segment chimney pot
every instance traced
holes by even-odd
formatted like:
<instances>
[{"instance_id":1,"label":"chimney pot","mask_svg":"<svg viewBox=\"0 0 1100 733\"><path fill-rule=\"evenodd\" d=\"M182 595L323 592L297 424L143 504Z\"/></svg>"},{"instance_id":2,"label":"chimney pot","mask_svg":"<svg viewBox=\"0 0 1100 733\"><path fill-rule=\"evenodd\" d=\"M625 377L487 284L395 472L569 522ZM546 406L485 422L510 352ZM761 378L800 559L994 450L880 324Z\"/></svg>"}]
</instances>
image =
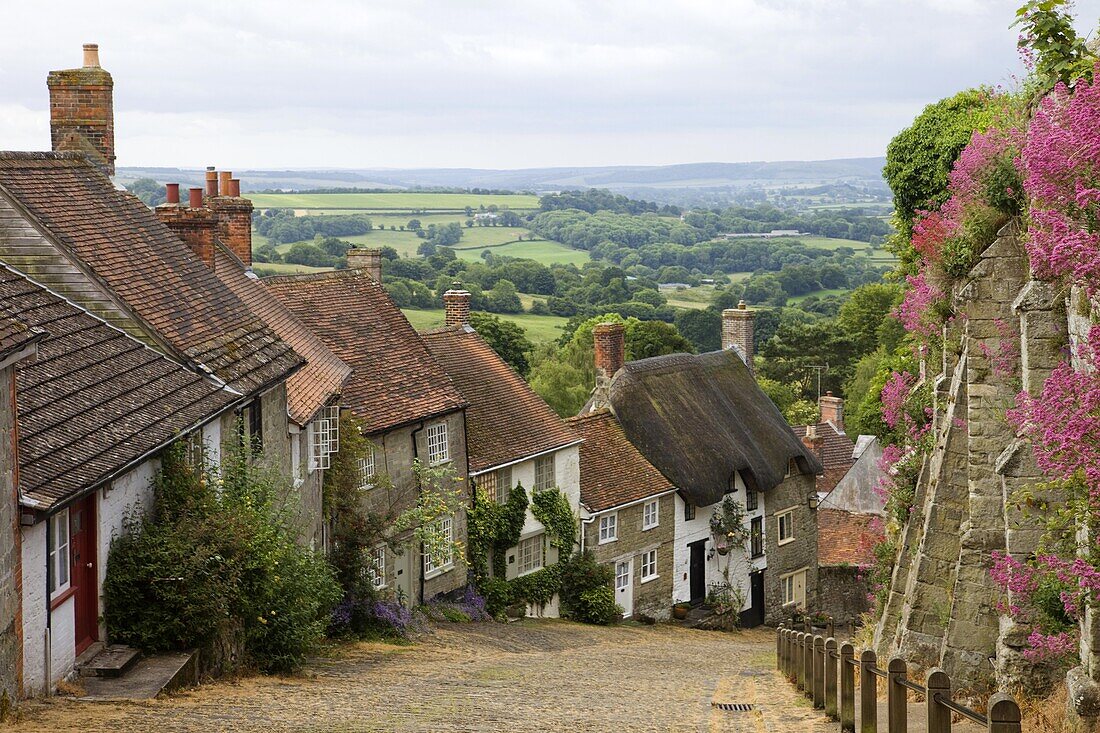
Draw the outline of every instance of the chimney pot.
<instances>
[{"instance_id":1,"label":"chimney pot","mask_svg":"<svg viewBox=\"0 0 1100 733\"><path fill-rule=\"evenodd\" d=\"M189 206L192 208L201 208L203 204L203 189L198 187L189 188Z\"/></svg>"},{"instance_id":2,"label":"chimney pot","mask_svg":"<svg viewBox=\"0 0 1100 733\"><path fill-rule=\"evenodd\" d=\"M180 194L180 184L176 183L168 183L166 186L166 203L171 204L179 204L180 200L179 196Z\"/></svg>"},{"instance_id":3,"label":"chimney pot","mask_svg":"<svg viewBox=\"0 0 1100 733\"><path fill-rule=\"evenodd\" d=\"M461 282L455 281L450 289L444 293L443 300L445 311L445 326L461 326L469 323L471 293L462 288Z\"/></svg>"},{"instance_id":4,"label":"chimney pot","mask_svg":"<svg viewBox=\"0 0 1100 733\"><path fill-rule=\"evenodd\" d=\"M205 176L206 194L209 197L214 197L218 196L219 187L218 186L218 175L213 166L207 168Z\"/></svg>"},{"instance_id":5,"label":"chimney pot","mask_svg":"<svg viewBox=\"0 0 1100 733\"><path fill-rule=\"evenodd\" d=\"M98 44L91 43L83 44L83 68L99 68L100 66L98 48Z\"/></svg>"},{"instance_id":6,"label":"chimney pot","mask_svg":"<svg viewBox=\"0 0 1100 733\"><path fill-rule=\"evenodd\" d=\"M597 324L594 328L593 332L595 352L595 364L598 376L609 380L625 364L625 327L622 323L608 322Z\"/></svg>"},{"instance_id":7,"label":"chimney pot","mask_svg":"<svg viewBox=\"0 0 1100 733\"><path fill-rule=\"evenodd\" d=\"M218 175L219 192L220 191L222 195L230 196L230 181L232 177L232 173L228 171L221 171Z\"/></svg>"},{"instance_id":8,"label":"chimney pot","mask_svg":"<svg viewBox=\"0 0 1100 733\"><path fill-rule=\"evenodd\" d=\"M753 360L754 354L753 337L755 312L748 309L745 301L741 299L737 308L725 309L722 313L722 346L724 350L736 347L743 359L750 372L753 373Z\"/></svg>"},{"instance_id":9,"label":"chimney pot","mask_svg":"<svg viewBox=\"0 0 1100 733\"><path fill-rule=\"evenodd\" d=\"M240 197L240 180L236 178L232 178L229 182L229 190L228 195L232 197Z\"/></svg>"}]
</instances>

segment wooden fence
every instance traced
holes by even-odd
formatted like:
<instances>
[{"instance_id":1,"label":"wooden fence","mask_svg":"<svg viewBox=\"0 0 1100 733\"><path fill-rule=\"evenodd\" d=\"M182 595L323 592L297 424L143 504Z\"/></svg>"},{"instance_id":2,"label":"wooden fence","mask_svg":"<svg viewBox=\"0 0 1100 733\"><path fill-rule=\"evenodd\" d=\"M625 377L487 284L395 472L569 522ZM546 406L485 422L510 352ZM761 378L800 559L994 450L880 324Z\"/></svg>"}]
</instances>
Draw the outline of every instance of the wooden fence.
<instances>
[{"instance_id":1,"label":"wooden fence","mask_svg":"<svg viewBox=\"0 0 1100 733\"><path fill-rule=\"evenodd\" d=\"M930 670L923 686L908 679L906 662L900 658L891 658L885 670L878 668L875 651L863 650L857 659L853 644L780 626L777 632L777 668L813 701L814 707L825 711L826 715L840 722L842 731L855 731L855 676L859 674L860 733L878 733L878 677L886 680L888 733L906 733L908 729L907 692L912 691L924 697L927 722L926 733L950 733L953 714L958 714L983 726L991 733L1018 733L1022 730L1020 708L1010 695L998 693L989 698L987 716L953 701L951 679L940 669Z\"/></svg>"}]
</instances>

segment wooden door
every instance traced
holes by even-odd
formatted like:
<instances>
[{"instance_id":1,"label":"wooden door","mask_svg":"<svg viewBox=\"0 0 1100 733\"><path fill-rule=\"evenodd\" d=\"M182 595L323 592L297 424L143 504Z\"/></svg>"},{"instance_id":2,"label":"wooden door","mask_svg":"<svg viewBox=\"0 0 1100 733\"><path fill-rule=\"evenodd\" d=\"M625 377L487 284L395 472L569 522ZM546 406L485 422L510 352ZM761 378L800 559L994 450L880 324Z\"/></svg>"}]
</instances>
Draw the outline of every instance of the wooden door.
<instances>
[{"instance_id":1,"label":"wooden door","mask_svg":"<svg viewBox=\"0 0 1100 733\"><path fill-rule=\"evenodd\" d=\"M95 495L94 494L71 506L69 514L70 524L71 580L74 599L76 654L80 654L98 638L98 583L96 561L96 534Z\"/></svg>"},{"instance_id":2,"label":"wooden door","mask_svg":"<svg viewBox=\"0 0 1100 733\"><path fill-rule=\"evenodd\" d=\"M615 573L616 602L623 610L623 617L632 617L633 605L633 561L630 559L625 561L616 562Z\"/></svg>"},{"instance_id":3,"label":"wooden door","mask_svg":"<svg viewBox=\"0 0 1100 733\"><path fill-rule=\"evenodd\" d=\"M412 551L410 547L403 547L399 555L395 553L393 566L394 578L394 589L399 601L409 608L415 605L415 599L413 595L413 584L414 574L412 570Z\"/></svg>"},{"instance_id":4,"label":"wooden door","mask_svg":"<svg viewBox=\"0 0 1100 733\"><path fill-rule=\"evenodd\" d=\"M689 578L690 588L690 601L693 605L702 603L705 599L706 595L705 545L707 540L701 540L688 545L690 552Z\"/></svg>"},{"instance_id":5,"label":"wooden door","mask_svg":"<svg viewBox=\"0 0 1100 733\"><path fill-rule=\"evenodd\" d=\"M740 614L742 626L746 628L755 627L764 624L765 614L764 571L750 572L750 607Z\"/></svg>"}]
</instances>

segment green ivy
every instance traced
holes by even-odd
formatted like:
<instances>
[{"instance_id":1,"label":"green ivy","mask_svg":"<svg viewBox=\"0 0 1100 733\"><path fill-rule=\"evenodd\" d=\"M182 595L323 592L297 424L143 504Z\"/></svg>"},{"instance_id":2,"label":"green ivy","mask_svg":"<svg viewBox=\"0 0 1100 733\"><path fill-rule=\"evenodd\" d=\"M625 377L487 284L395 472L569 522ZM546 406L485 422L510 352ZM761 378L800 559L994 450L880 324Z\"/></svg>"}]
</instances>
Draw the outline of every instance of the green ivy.
<instances>
[{"instance_id":1,"label":"green ivy","mask_svg":"<svg viewBox=\"0 0 1100 733\"><path fill-rule=\"evenodd\" d=\"M567 557L571 555L577 540L577 521L566 495L555 487L534 494L532 498L532 515L546 527L551 545L557 548L561 556Z\"/></svg>"},{"instance_id":2,"label":"green ivy","mask_svg":"<svg viewBox=\"0 0 1100 733\"><path fill-rule=\"evenodd\" d=\"M561 563L556 563L536 571L509 581L511 588L513 602L519 600L538 606L545 606L561 589Z\"/></svg>"}]
</instances>

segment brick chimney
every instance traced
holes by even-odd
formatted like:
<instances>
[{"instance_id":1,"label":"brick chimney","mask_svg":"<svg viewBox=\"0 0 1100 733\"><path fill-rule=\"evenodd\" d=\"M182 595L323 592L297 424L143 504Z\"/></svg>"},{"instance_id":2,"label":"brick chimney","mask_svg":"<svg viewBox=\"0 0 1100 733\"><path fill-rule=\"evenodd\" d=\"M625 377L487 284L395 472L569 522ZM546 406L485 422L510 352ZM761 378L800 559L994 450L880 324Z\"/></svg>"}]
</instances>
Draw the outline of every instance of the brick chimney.
<instances>
[{"instance_id":1,"label":"brick chimney","mask_svg":"<svg viewBox=\"0 0 1100 733\"><path fill-rule=\"evenodd\" d=\"M831 422L841 433L845 431L843 420L843 411L844 399L835 397L831 391L827 391L827 393L819 398L819 405L822 422Z\"/></svg>"},{"instance_id":2,"label":"brick chimney","mask_svg":"<svg viewBox=\"0 0 1100 733\"><path fill-rule=\"evenodd\" d=\"M457 281L452 284L452 288L443 293L443 300L445 312L445 326L459 326L469 324L471 293L462 288L462 283Z\"/></svg>"},{"instance_id":3,"label":"brick chimney","mask_svg":"<svg viewBox=\"0 0 1100 733\"><path fill-rule=\"evenodd\" d=\"M382 250L377 248L359 248L353 247L348 249L346 256L349 269L362 269L377 283L382 283Z\"/></svg>"},{"instance_id":4,"label":"brick chimney","mask_svg":"<svg viewBox=\"0 0 1100 733\"><path fill-rule=\"evenodd\" d=\"M805 447L820 459L822 459L822 453L824 445L824 437L817 434L816 425L806 425L805 433L801 440Z\"/></svg>"},{"instance_id":5,"label":"brick chimney","mask_svg":"<svg viewBox=\"0 0 1100 733\"><path fill-rule=\"evenodd\" d=\"M749 370L750 374L753 373L753 362L754 352L753 341L755 312L748 309L745 301L741 300L736 309L725 309L722 313L722 346L724 350L736 347Z\"/></svg>"},{"instance_id":6,"label":"brick chimney","mask_svg":"<svg viewBox=\"0 0 1100 733\"><path fill-rule=\"evenodd\" d=\"M51 142L53 151L83 152L106 175L115 176L115 143L113 113L113 80L110 74L100 67L97 44L85 44L83 68L48 72L47 84L50 98Z\"/></svg>"},{"instance_id":7,"label":"brick chimney","mask_svg":"<svg viewBox=\"0 0 1100 733\"><path fill-rule=\"evenodd\" d=\"M187 207L178 202L178 184L168 184L169 201L156 207L155 212L159 219L183 240L202 261L213 270L215 266L214 253L214 243L218 225L218 219L212 210L203 205L203 188L191 188Z\"/></svg>"},{"instance_id":8,"label":"brick chimney","mask_svg":"<svg viewBox=\"0 0 1100 733\"><path fill-rule=\"evenodd\" d=\"M625 364L625 326L621 323L608 322L597 324L593 330L595 353L595 364L598 375L610 379Z\"/></svg>"},{"instance_id":9,"label":"brick chimney","mask_svg":"<svg viewBox=\"0 0 1100 733\"><path fill-rule=\"evenodd\" d=\"M247 268L252 266L252 219L253 205L250 199L239 197L239 179L232 179L232 173L228 171L217 172L211 167L206 172L207 194L206 206L214 212L218 223L218 237L222 243L230 249Z\"/></svg>"}]
</instances>

